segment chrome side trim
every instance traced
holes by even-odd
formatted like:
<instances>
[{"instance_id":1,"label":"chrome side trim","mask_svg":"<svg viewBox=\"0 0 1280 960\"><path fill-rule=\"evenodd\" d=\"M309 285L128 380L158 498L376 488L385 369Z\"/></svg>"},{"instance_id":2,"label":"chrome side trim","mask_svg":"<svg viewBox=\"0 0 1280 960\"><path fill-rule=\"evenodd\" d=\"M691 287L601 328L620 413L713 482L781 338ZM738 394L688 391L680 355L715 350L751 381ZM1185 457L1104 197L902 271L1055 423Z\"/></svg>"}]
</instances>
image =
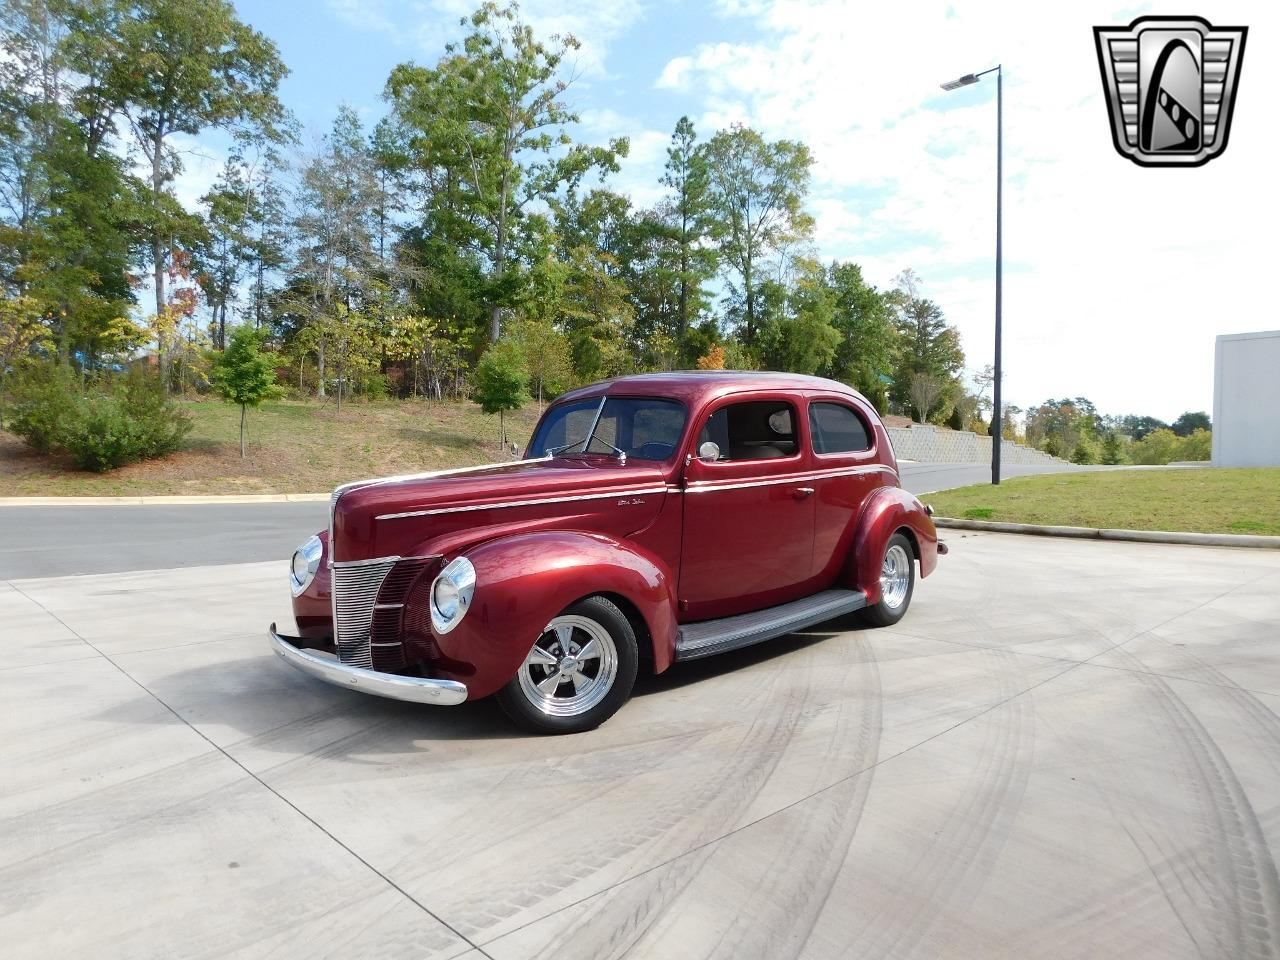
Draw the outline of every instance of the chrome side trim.
<instances>
[{"instance_id":1,"label":"chrome side trim","mask_svg":"<svg viewBox=\"0 0 1280 960\"><path fill-rule=\"evenodd\" d=\"M387 674L347 664L300 649L276 631L276 625L272 624L269 630L269 641L274 652L291 667L332 684L383 697L410 702L437 705L457 705L467 700L468 692L465 684L454 681Z\"/></svg>"},{"instance_id":2,"label":"chrome side trim","mask_svg":"<svg viewBox=\"0 0 1280 960\"><path fill-rule=\"evenodd\" d=\"M743 481L697 481L692 483L685 489L686 493L705 493L728 490L803 482L841 476L846 476L882 472L897 476L897 472L884 464L873 464L851 468L832 469L821 471L791 474L783 476Z\"/></svg>"},{"instance_id":3,"label":"chrome side trim","mask_svg":"<svg viewBox=\"0 0 1280 960\"><path fill-rule=\"evenodd\" d=\"M557 497L537 498L522 500L460 506L435 508L381 515L374 518L379 521L424 516L470 512L485 510L582 501L649 494L680 492L679 488L672 488L664 485L641 488L624 488L601 493Z\"/></svg>"}]
</instances>

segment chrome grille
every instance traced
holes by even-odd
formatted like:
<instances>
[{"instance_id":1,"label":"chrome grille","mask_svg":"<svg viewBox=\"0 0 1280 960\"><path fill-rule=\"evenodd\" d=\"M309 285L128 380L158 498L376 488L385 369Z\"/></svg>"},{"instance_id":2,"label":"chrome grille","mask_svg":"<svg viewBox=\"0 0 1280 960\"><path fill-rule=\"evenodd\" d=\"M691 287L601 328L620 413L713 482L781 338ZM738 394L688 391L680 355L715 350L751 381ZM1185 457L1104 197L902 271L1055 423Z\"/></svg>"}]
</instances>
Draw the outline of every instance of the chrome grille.
<instances>
[{"instance_id":1,"label":"chrome grille","mask_svg":"<svg viewBox=\"0 0 1280 960\"><path fill-rule=\"evenodd\" d=\"M344 663L372 669L370 636L375 606L382 583L399 558L393 557L373 561L344 564L336 562L332 569L332 586L335 621L335 641L339 659Z\"/></svg>"}]
</instances>

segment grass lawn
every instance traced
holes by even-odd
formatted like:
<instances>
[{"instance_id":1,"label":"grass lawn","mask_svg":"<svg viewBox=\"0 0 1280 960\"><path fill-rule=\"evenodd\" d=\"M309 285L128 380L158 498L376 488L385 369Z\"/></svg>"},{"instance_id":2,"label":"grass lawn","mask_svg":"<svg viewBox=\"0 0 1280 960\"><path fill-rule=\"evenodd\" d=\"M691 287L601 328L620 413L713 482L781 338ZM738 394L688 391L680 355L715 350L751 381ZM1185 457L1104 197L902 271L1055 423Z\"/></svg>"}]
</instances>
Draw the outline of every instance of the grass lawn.
<instances>
[{"instance_id":1,"label":"grass lawn","mask_svg":"<svg viewBox=\"0 0 1280 960\"><path fill-rule=\"evenodd\" d=\"M1129 470L1021 477L1003 481L999 487L979 485L935 493L925 497L937 516L1019 523L1166 531L1280 535L1280 468Z\"/></svg>"},{"instance_id":2,"label":"grass lawn","mask_svg":"<svg viewBox=\"0 0 1280 960\"><path fill-rule=\"evenodd\" d=\"M271 402L247 414L248 457L241 461L238 444L239 408L216 400L183 403L194 423L187 449L162 460L134 464L101 475L76 470L61 458L36 455L16 437L0 430L0 496L240 494L326 492L341 482L375 476L480 464L507 459L499 445L499 417L485 415L472 403L401 401L345 404L339 416L332 403ZM523 450L538 415L536 404L507 416L508 435Z\"/></svg>"}]
</instances>

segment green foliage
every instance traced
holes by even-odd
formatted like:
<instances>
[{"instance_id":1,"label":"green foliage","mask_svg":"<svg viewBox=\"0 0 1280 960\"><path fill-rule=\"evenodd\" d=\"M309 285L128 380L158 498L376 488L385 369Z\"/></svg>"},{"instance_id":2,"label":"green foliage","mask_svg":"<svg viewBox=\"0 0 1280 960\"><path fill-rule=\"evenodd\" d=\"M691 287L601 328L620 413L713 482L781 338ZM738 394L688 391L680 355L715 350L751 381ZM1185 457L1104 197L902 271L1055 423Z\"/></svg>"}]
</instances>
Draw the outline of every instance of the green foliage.
<instances>
[{"instance_id":1,"label":"green foliage","mask_svg":"<svg viewBox=\"0 0 1280 960\"><path fill-rule=\"evenodd\" d=\"M246 412L248 407L257 407L265 400L282 396L284 391L275 385L275 358L261 351L263 335L246 325L234 329L227 349L215 359L212 372L213 388L228 402L241 406L240 435L241 458L246 457Z\"/></svg>"},{"instance_id":2,"label":"green foliage","mask_svg":"<svg viewBox=\"0 0 1280 960\"><path fill-rule=\"evenodd\" d=\"M168 400L159 379L137 368L123 377L110 377L84 390L70 369L42 363L23 372L13 386L15 402L10 428L40 453L66 452L78 468L100 473L135 461L160 457L179 449L191 427L188 417Z\"/></svg>"},{"instance_id":3,"label":"green foliage","mask_svg":"<svg viewBox=\"0 0 1280 960\"><path fill-rule=\"evenodd\" d=\"M1070 458L1071 462L1078 464L1096 464L1100 462L1102 451L1098 442L1091 436L1082 436L1077 442Z\"/></svg>"},{"instance_id":4,"label":"green foliage","mask_svg":"<svg viewBox=\"0 0 1280 960\"><path fill-rule=\"evenodd\" d=\"M1206 429L1197 429L1185 437L1180 437L1168 428L1160 428L1146 435L1143 439L1133 442L1130 447L1130 455L1135 464L1164 464L1187 461L1208 461L1211 457L1212 433Z\"/></svg>"},{"instance_id":5,"label":"green foliage","mask_svg":"<svg viewBox=\"0 0 1280 960\"><path fill-rule=\"evenodd\" d=\"M899 276L897 288L886 300L893 313L892 322L896 332L896 354L890 398L903 409L919 409L920 403L912 395L920 383L933 381L939 385L934 402L929 405L932 419L944 421L949 417L956 397L963 391L958 380L965 362L958 331L947 323L941 307L921 295L918 278L909 270Z\"/></svg>"},{"instance_id":6,"label":"green foliage","mask_svg":"<svg viewBox=\"0 0 1280 960\"><path fill-rule=\"evenodd\" d=\"M213 387L225 401L243 406L257 406L266 400L279 396L280 392L275 385L275 356L262 352L263 336L246 325L234 329L227 349L215 359L213 369Z\"/></svg>"},{"instance_id":7,"label":"green foliage","mask_svg":"<svg viewBox=\"0 0 1280 960\"><path fill-rule=\"evenodd\" d=\"M104 472L133 462L161 457L180 449L192 425L188 417L169 401L160 379L135 369L108 393L80 397L76 404L76 414L64 426L60 442L78 468L95 472Z\"/></svg>"},{"instance_id":8,"label":"green foliage","mask_svg":"<svg viewBox=\"0 0 1280 960\"><path fill-rule=\"evenodd\" d=\"M1125 437L1117 431L1113 430L1107 432L1103 440L1101 451L1101 460L1102 464L1115 465L1126 464L1130 462Z\"/></svg>"},{"instance_id":9,"label":"green foliage","mask_svg":"<svg viewBox=\"0 0 1280 960\"><path fill-rule=\"evenodd\" d=\"M813 219L803 208L809 185L812 156L806 144L785 140L769 142L753 129L737 124L718 132L706 145L705 154L709 178L709 207L718 225L719 255L731 271L730 290L740 306L742 336L746 345L752 347L762 318L758 298L768 262L786 248L812 235Z\"/></svg>"},{"instance_id":10,"label":"green foliage","mask_svg":"<svg viewBox=\"0 0 1280 960\"><path fill-rule=\"evenodd\" d=\"M1172 431L1180 437L1190 437L1196 430L1211 431L1211 419L1208 413L1201 411L1199 412L1185 412L1177 418L1171 427Z\"/></svg>"},{"instance_id":11,"label":"green foliage","mask_svg":"<svg viewBox=\"0 0 1280 960\"><path fill-rule=\"evenodd\" d=\"M529 374L517 343L514 339L508 338L490 347L482 357L477 365L473 378L473 394L475 400L486 414L496 413L503 415L508 411L517 410L530 400L528 393ZM506 447L505 417L500 421L501 443Z\"/></svg>"},{"instance_id":12,"label":"green foliage","mask_svg":"<svg viewBox=\"0 0 1280 960\"><path fill-rule=\"evenodd\" d=\"M70 368L46 363L29 366L12 377L9 389L13 399L7 428L39 453L48 454L60 446L64 428L75 416L79 385Z\"/></svg>"}]
</instances>

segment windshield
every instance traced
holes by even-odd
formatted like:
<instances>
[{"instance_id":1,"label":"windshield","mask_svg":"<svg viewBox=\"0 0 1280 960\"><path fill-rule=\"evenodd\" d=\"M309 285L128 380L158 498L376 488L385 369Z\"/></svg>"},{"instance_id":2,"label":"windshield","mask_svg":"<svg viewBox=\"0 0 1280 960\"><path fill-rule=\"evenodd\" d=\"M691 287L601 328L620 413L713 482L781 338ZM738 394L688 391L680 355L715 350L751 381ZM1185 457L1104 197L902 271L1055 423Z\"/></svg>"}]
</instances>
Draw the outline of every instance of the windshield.
<instances>
[{"instance_id":1,"label":"windshield","mask_svg":"<svg viewBox=\"0 0 1280 960\"><path fill-rule=\"evenodd\" d=\"M621 451L630 459L661 461L673 456L681 439L687 413L681 403L665 399L629 397L608 397L601 408L601 398L596 397L564 403L552 407L543 418L529 448L528 457L539 457L557 453L595 453L616 455Z\"/></svg>"}]
</instances>

